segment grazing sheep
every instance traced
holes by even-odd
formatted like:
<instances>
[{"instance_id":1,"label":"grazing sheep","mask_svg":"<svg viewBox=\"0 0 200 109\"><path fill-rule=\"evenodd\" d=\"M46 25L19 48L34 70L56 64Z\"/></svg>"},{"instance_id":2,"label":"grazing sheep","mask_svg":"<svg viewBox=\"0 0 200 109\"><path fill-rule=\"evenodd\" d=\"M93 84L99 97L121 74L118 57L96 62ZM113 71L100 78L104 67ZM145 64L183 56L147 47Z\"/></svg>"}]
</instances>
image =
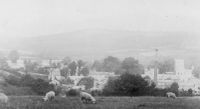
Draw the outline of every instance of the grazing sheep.
<instances>
[{"instance_id":1,"label":"grazing sheep","mask_svg":"<svg viewBox=\"0 0 200 109\"><path fill-rule=\"evenodd\" d=\"M81 101L84 103L91 103L95 104L96 103L96 99L90 94L85 92L80 92Z\"/></svg>"},{"instance_id":2,"label":"grazing sheep","mask_svg":"<svg viewBox=\"0 0 200 109\"><path fill-rule=\"evenodd\" d=\"M166 93L166 94L168 98L170 97L175 99L176 97L175 93L169 92Z\"/></svg>"},{"instance_id":3,"label":"grazing sheep","mask_svg":"<svg viewBox=\"0 0 200 109\"><path fill-rule=\"evenodd\" d=\"M55 92L53 91L48 91L50 92L46 93L45 97L42 99L45 101L49 101L53 100L55 96Z\"/></svg>"},{"instance_id":4,"label":"grazing sheep","mask_svg":"<svg viewBox=\"0 0 200 109\"><path fill-rule=\"evenodd\" d=\"M3 103L7 104L8 102L8 96L3 93L0 93L0 102Z\"/></svg>"}]
</instances>

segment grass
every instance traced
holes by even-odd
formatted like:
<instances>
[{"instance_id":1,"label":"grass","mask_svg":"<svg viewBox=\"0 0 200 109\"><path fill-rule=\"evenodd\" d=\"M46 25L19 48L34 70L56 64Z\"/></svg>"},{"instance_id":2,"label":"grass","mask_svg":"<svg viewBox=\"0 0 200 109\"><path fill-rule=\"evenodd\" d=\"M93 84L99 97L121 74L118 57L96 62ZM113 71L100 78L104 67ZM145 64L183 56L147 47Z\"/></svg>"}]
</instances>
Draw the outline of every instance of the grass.
<instances>
[{"instance_id":1,"label":"grass","mask_svg":"<svg viewBox=\"0 0 200 109\"><path fill-rule=\"evenodd\" d=\"M9 104L7 105L0 104L0 109L200 109L200 97L182 97L175 99L171 99L164 97L97 97L97 104L82 104L78 97L72 97L62 98L56 97L54 101L48 102L44 102L42 101L42 97L38 96L10 96L9 99Z\"/></svg>"}]
</instances>

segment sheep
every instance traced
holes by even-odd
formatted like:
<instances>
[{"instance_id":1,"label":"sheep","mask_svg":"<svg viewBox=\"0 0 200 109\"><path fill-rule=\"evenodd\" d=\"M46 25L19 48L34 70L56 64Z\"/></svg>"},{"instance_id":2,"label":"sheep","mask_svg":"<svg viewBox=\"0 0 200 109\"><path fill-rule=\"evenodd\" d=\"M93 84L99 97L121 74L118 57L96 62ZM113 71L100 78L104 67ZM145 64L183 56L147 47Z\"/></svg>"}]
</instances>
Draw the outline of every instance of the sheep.
<instances>
[{"instance_id":1,"label":"sheep","mask_svg":"<svg viewBox=\"0 0 200 109\"><path fill-rule=\"evenodd\" d=\"M175 99L176 98L176 94L171 92L167 92L166 94L168 98L170 97Z\"/></svg>"},{"instance_id":2,"label":"sheep","mask_svg":"<svg viewBox=\"0 0 200 109\"><path fill-rule=\"evenodd\" d=\"M0 102L3 103L7 104L8 102L8 96L3 93L0 92Z\"/></svg>"},{"instance_id":3,"label":"sheep","mask_svg":"<svg viewBox=\"0 0 200 109\"><path fill-rule=\"evenodd\" d=\"M87 103L92 102L90 103L96 104L96 100L91 94L84 92L80 92L80 96L81 100L83 103Z\"/></svg>"},{"instance_id":4,"label":"sheep","mask_svg":"<svg viewBox=\"0 0 200 109\"><path fill-rule=\"evenodd\" d=\"M53 91L48 91L50 92L46 93L45 97L42 99L45 101L52 101L53 100L55 96L55 92Z\"/></svg>"}]
</instances>

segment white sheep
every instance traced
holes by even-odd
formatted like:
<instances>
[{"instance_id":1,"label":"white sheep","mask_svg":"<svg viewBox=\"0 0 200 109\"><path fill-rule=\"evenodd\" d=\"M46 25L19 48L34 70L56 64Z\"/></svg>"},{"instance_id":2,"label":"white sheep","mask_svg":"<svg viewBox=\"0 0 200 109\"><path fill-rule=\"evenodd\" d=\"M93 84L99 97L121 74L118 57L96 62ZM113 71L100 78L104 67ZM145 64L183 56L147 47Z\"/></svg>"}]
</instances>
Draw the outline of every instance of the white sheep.
<instances>
[{"instance_id":1,"label":"white sheep","mask_svg":"<svg viewBox=\"0 0 200 109\"><path fill-rule=\"evenodd\" d=\"M96 103L96 99L90 94L85 92L80 92L80 97L82 102L85 103L89 103L90 102L94 104Z\"/></svg>"},{"instance_id":2,"label":"white sheep","mask_svg":"<svg viewBox=\"0 0 200 109\"><path fill-rule=\"evenodd\" d=\"M53 91L48 91L50 92L46 93L45 97L42 99L45 101L50 101L54 99L55 97L55 92Z\"/></svg>"},{"instance_id":3,"label":"white sheep","mask_svg":"<svg viewBox=\"0 0 200 109\"><path fill-rule=\"evenodd\" d=\"M7 104L8 102L8 96L3 93L0 93L0 102L3 103Z\"/></svg>"},{"instance_id":4,"label":"white sheep","mask_svg":"<svg viewBox=\"0 0 200 109\"><path fill-rule=\"evenodd\" d=\"M168 98L170 97L175 99L176 98L176 94L172 92L167 92L166 94Z\"/></svg>"}]
</instances>

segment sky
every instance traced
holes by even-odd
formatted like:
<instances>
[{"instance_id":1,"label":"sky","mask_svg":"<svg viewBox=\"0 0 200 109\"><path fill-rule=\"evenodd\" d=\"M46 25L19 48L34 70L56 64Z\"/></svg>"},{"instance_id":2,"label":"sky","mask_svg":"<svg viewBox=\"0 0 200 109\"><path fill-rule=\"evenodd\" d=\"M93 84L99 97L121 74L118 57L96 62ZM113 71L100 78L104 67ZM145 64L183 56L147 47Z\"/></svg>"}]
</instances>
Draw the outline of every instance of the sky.
<instances>
[{"instance_id":1,"label":"sky","mask_svg":"<svg viewBox=\"0 0 200 109\"><path fill-rule=\"evenodd\" d=\"M196 0L131 0L0 0L0 43L4 45L8 43L13 43L21 38L55 34L59 33L63 33L85 29L103 29L118 30L141 31L147 31L160 32L164 31L175 32L182 32L199 34L200 22L200 1Z\"/></svg>"}]
</instances>

